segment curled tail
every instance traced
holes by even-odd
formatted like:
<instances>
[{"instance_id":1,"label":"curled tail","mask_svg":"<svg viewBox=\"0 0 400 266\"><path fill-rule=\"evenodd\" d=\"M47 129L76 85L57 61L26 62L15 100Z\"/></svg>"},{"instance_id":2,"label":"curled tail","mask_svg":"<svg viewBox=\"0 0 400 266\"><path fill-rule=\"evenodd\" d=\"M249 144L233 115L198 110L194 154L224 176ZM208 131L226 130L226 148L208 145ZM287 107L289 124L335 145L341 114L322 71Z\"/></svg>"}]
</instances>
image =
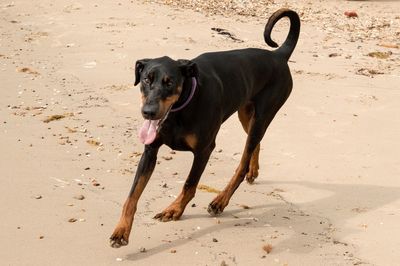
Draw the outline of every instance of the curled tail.
<instances>
[{"instance_id":1,"label":"curled tail","mask_svg":"<svg viewBox=\"0 0 400 266\"><path fill-rule=\"evenodd\" d=\"M275 51L280 54L287 60L289 59L297 43L299 37L300 29L300 19L298 15L295 11L289 9L283 8L278 10L274 13L272 15L269 19L265 27L264 34L264 39L267 44L272 47L278 47L278 44L271 39L271 32L273 28L277 21L284 17L288 17L290 20L290 28L289 33L286 39L282 45Z\"/></svg>"}]
</instances>

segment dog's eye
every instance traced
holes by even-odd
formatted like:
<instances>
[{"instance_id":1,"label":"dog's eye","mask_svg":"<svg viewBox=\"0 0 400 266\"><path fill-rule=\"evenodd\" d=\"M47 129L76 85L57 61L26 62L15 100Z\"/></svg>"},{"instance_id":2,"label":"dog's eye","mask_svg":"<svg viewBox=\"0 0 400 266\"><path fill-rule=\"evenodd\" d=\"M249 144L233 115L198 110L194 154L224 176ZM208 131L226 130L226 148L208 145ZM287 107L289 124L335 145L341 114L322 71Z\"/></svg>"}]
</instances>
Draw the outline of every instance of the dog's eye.
<instances>
[{"instance_id":1,"label":"dog's eye","mask_svg":"<svg viewBox=\"0 0 400 266\"><path fill-rule=\"evenodd\" d=\"M172 87L173 85L173 81L170 79L166 79L165 78L164 83L167 87Z\"/></svg>"},{"instance_id":2,"label":"dog's eye","mask_svg":"<svg viewBox=\"0 0 400 266\"><path fill-rule=\"evenodd\" d=\"M143 79L143 82L146 84L150 84L150 79L146 77L146 78Z\"/></svg>"}]
</instances>

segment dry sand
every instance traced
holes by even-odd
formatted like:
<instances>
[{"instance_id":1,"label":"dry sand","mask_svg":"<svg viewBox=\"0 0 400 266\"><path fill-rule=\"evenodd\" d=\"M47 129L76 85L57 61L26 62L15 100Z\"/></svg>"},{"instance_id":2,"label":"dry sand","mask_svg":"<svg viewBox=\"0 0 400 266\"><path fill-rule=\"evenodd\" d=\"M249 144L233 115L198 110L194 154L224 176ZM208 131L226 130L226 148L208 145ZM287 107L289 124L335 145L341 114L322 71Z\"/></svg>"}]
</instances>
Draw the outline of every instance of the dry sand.
<instances>
[{"instance_id":1,"label":"dry sand","mask_svg":"<svg viewBox=\"0 0 400 266\"><path fill-rule=\"evenodd\" d=\"M257 9L248 17L237 15L240 5L227 11L202 9L198 12L182 8L191 4L186 0L177 8L171 0L168 5L130 1L29 1L18 0L0 2L0 148L0 191L1 205L0 256L2 265L320 265L398 265L400 261L400 87L400 41L400 3L396 1L277 1L261 11ZM265 18L283 5L297 10L303 19L301 37L290 62L294 80L293 93L270 127L262 143L260 176L254 185L242 184L221 217L211 218L205 209L215 194L199 190L180 221L165 223L155 221L151 218L169 204L180 191L191 163L191 153L174 153L166 147L161 150L157 167L140 201L129 246L119 249L109 248L108 239L118 219L143 147L135 136L141 120L139 109L139 90L133 87L133 66L136 59L166 55L175 58L192 58L203 52L246 47L265 47L262 36ZM237 118L233 116L220 130L216 148L200 183L219 189L224 187L238 164L245 137ZM211 31L212 26L226 29L243 42L235 41ZM273 36L281 42L287 33L287 23L279 23ZM359 18L348 18L342 13L355 9Z\"/></svg>"}]
</instances>

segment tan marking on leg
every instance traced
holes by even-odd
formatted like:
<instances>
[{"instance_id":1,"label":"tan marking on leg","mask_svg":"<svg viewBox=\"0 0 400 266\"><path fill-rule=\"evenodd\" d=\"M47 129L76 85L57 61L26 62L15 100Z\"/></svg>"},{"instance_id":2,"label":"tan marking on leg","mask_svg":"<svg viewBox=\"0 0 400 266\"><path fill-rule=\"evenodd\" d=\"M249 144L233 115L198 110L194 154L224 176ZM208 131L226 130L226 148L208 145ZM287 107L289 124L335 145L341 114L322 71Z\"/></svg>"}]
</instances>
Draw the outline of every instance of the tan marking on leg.
<instances>
[{"instance_id":1,"label":"tan marking on leg","mask_svg":"<svg viewBox=\"0 0 400 266\"><path fill-rule=\"evenodd\" d=\"M158 219L164 222L172 220L177 220L181 217L183 213L185 208L190 200L194 197L196 191L196 187L194 186L193 188L187 189L183 188L182 191L175 201L170 204L164 211L158 214L153 218Z\"/></svg>"},{"instance_id":2,"label":"tan marking on leg","mask_svg":"<svg viewBox=\"0 0 400 266\"><path fill-rule=\"evenodd\" d=\"M123 207L121 218L125 220L133 220L133 218L137 208L137 203L147 183L148 177L146 176L141 176L132 194L127 199Z\"/></svg>"},{"instance_id":3,"label":"tan marking on leg","mask_svg":"<svg viewBox=\"0 0 400 266\"><path fill-rule=\"evenodd\" d=\"M194 134L189 134L185 136L185 141L188 146L194 150L196 148L198 140L196 135Z\"/></svg>"},{"instance_id":4,"label":"tan marking on leg","mask_svg":"<svg viewBox=\"0 0 400 266\"><path fill-rule=\"evenodd\" d=\"M258 176L259 164L259 158L260 144L258 144L256 148L251 157L250 163L249 166L249 170L246 175L246 181L251 185Z\"/></svg>"},{"instance_id":5,"label":"tan marking on leg","mask_svg":"<svg viewBox=\"0 0 400 266\"><path fill-rule=\"evenodd\" d=\"M133 193L127 199L124 204L121 216L119 221L111 237L111 240L118 239L120 240L112 242L112 247L118 247L122 245L128 245L129 237L131 230L135 213L137 209L137 205L139 198L143 191L146 185L149 178L145 176L139 178L140 179Z\"/></svg>"},{"instance_id":6,"label":"tan marking on leg","mask_svg":"<svg viewBox=\"0 0 400 266\"><path fill-rule=\"evenodd\" d=\"M246 175L246 181L250 184L254 182L255 178L258 177L259 163L259 157L260 145L259 143L253 153L250 161L249 170ZM250 120L254 113L254 109L252 104L250 103L239 108L238 113L239 119L246 133L248 133ZM239 166L238 168L236 171L239 171Z\"/></svg>"},{"instance_id":7,"label":"tan marking on leg","mask_svg":"<svg viewBox=\"0 0 400 266\"><path fill-rule=\"evenodd\" d=\"M237 168L236 172L233 176L230 181L224 189L224 190L217 195L209 205L207 209L209 213L213 215L217 215L223 212L224 209L228 204L233 194L243 180L245 176L246 172L246 161L248 166L249 156L249 154L245 153L242 156L242 158L238 168Z\"/></svg>"},{"instance_id":8,"label":"tan marking on leg","mask_svg":"<svg viewBox=\"0 0 400 266\"><path fill-rule=\"evenodd\" d=\"M250 103L245 105L244 105L239 108L238 113L239 119L245 132L248 133L249 122L254 113L254 108L252 104Z\"/></svg>"}]
</instances>

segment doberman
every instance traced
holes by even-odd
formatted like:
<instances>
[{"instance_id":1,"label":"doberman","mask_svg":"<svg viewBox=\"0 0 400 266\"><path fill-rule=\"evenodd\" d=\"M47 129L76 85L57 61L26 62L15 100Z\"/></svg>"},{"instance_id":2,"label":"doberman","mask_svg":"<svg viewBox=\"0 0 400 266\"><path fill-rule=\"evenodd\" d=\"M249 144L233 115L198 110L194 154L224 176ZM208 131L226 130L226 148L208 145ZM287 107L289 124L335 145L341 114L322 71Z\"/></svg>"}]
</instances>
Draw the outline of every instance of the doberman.
<instances>
[{"instance_id":1,"label":"doberman","mask_svg":"<svg viewBox=\"0 0 400 266\"><path fill-rule=\"evenodd\" d=\"M219 52L205 53L191 60L174 60L168 57L138 60L135 67L135 85L141 83L142 104L141 111L145 121L139 133L139 138L145 145L129 195L123 207L121 218L110 239L112 248L127 245L138 201L155 167L158 150L164 144L177 151L191 151L194 155L192 167L180 194L172 204L153 218L163 221L177 220L181 217L188 202L194 197L199 180L205 168L211 153L215 147L215 139L222 123L237 111L241 123L248 136L238 168L227 186L214 199L208 206L208 212L212 215L220 214L228 204L231 196L246 177L247 182L252 183L258 175L260 143L269 125L278 111L287 99L292 89L292 79L287 62L297 43L300 31L300 20L297 13L288 9L280 9L269 18L264 31L265 42L272 47L279 47L271 38L271 32L277 21L284 17L290 18L290 28L288 36L282 45L274 51L252 48Z\"/></svg>"}]
</instances>

